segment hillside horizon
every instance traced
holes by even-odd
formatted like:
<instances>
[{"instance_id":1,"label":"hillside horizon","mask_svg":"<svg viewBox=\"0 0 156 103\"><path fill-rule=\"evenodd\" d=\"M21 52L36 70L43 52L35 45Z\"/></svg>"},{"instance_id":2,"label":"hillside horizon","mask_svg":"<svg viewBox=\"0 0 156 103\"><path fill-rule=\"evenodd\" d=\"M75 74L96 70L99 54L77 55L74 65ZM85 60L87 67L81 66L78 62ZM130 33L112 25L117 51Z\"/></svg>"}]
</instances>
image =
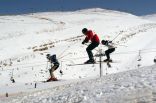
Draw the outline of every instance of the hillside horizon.
<instances>
[{"instance_id":1,"label":"hillside horizon","mask_svg":"<svg viewBox=\"0 0 156 103\"><path fill-rule=\"evenodd\" d=\"M0 15L15 15L32 13L43 12L50 12L59 11L63 12L68 11L74 11L83 9L98 8L115 10L124 12L131 13L135 15L141 16L142 15L147 15L156 13L156 5L155 7L156 1L154 0L150 0L150 2L146 0L129 0L131 1L125 0L116 0L118 1L110 0L84 0L45 0L12 0L14 1L6 0L1 0L0 3L0 7L1 7L0 11Z\"/></svg>"}]
</instances>

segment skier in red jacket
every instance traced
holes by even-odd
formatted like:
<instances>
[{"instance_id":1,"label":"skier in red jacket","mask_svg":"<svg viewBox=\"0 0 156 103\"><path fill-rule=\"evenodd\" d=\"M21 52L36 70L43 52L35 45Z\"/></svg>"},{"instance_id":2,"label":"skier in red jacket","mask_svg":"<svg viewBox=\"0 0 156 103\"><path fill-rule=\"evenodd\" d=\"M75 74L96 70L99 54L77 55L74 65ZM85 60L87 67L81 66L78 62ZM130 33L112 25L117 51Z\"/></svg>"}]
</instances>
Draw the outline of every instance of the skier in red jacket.
<instances>
[{"instance_id":1,"label":"skier in red jacket","mask_svg":"<svg viewBox=\"0 0 156 103\"><path fill-rule=\"evenodd\" d=\"M91 43L86 49L86 50L88 54L89 60L84 63L86 64L95 63L95 62L92 51L94 48L95 50L96 46L97 48L100 43L100 41L98 35L92 32L94 31L90 30L86 29L88 28L84 28L83 27L82 32L86 37L84 41L83 40L82 44L89 43L87 42L91 41Z\"/></svg>"}]
</instances>

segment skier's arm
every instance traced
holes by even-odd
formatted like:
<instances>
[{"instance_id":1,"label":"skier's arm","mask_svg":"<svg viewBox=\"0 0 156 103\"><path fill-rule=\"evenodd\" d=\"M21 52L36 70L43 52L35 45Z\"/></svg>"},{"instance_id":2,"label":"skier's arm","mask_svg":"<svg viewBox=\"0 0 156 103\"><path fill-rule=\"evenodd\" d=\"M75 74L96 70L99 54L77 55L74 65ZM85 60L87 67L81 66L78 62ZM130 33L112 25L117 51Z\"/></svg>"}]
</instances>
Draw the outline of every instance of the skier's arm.
<instances>
[{"instance_id":1,"label":"skier's arm","mask_svg":"<svg viewBox=\"0 0 156 103\"><path fill-rule=\"evenodd\" d=\"M108 44L114 46L116 44L112 42L113 41L108 41Z\"/></svg>"},{"instance_id":2,"label":"skier's arm","mask_svg":"<svg viewBox=\"0 0 156 103\"><path fill-rule=\"evenodd\" d=\"M87 43L89 41L87 36L82 43L83 44Z\"/></svg>"},{"instance_id":3,"label":"skier's arm","mask_svg":"<svg viewBox=\"0 0 156 103\"><path fill-rule=\"evenodd\" d=\"M89 42L90 39L91 41L92 35L93 35L91 31L90 31L83 42L81 43L84 44Z\"/></svg>"}]
</instances>

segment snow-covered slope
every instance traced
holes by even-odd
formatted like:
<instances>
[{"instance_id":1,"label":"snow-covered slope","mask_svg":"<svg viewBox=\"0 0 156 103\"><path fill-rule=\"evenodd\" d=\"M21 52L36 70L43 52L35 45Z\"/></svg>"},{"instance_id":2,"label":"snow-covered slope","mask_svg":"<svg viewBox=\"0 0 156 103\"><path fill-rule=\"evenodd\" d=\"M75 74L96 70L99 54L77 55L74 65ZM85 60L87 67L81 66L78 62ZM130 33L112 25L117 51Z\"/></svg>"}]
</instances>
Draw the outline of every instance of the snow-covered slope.
<instances>
[{"instance_id":1,"label":"snow-covered slope","mask_svg":"<svg viewBox=\"0 0 156 103\"><path fill-rule=\"evenodd\" d=\"M99 65L97 64L92 65L74 66L69 66L67 64L82 63L88 59L85 49L86 49L86 45L82 45L81 43L84 38L82 35L81 30L82 28L86 27L95 31L99 35L101 40L104 39L112 40L116 35L121 34L113 42L117 45L116 52L111 55L112 59L116 61L116 63L112 63L112 68L108 68L104 62L102 66L103 68L103 75L121 72L146 66L153 65L153 60L156 55L156 34L155 36L156 28L156 23L130 14L116 11L102 9L96 8L98 9L93 9L77 11L73 12L51 12L30 14L11 16L0 16L0 28L2 28L0 32L0 67L1 65L0 76L1 81L0 84L0 95L3 96L6 92L10 94L26 91L30 91L34 90L34 84L47 79L49 76L47 62L45 56L48 52L52 54L54 53L58 55L61 65L60 67L63 71L63 75L60 74L58 69L54 74L61 80L55 84L58 85L62 84L66 81L73 82L73 81L82 80L86 78L95 78L99 77ZM103 51L108 49L101 45L95 50L94 50L94 54L98 53L96 50L103 49ZM51 87L52 83L50 85L44 84L37 89L43 89ZM9 78L13 76L16 82L17 83L12 83ZM96 57L97 62L98 61L99 57Z\"/></svg>"},{"instance_id":2,"label":"snow-covered slope","mask_svg":"<svg viewBox=\"0 0 156 103\"><path fill-rule=\"evenodd\" d=\"M22 94L18 95L15 98L14 96L10 98L0 100L1 102L6 103L57 103L106 103L155 103L156 101L156 65L151 66L143 68L120 73L102 77L103 78L98 78L89 80L81 81L83 82L70 83L66 85L58 86L54 88L44 90L36 92Z\"/></svg>"}]
</instances>

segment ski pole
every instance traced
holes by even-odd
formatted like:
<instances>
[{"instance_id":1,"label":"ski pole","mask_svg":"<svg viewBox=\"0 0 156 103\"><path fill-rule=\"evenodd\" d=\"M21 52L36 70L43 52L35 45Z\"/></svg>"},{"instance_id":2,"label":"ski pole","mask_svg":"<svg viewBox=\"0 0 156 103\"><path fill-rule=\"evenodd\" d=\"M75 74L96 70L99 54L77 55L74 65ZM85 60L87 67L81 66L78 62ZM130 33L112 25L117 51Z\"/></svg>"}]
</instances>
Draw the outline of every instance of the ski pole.
<instances>
[{"instance_id":1,"label":"ski pole","mask_svg":"<svg viewBox=\"0 0 156 103\"><path fill-rule=\"evenodd\" d=\"M122 31L117 35L116 35L112 41L113 41L120 35L122 34L120 33L124 31Z\"/></svg>"},{"instance_id":2,"label":"ski pole","mask_svg":"<svg viewBox=\"0 0 156 103\"><path fill-rule=\"evenodd\" d=\"M48 60L47 63L46 69L48 69Z\"/></svg>"},{"instance_id":3,"label":"ski pole","mask_svg":"<svg viewBox=\"0 0 156 103\"><path fill-rule=\"evenodd\" d=\"M115 45L126 47L128 47L128 46L120 44L112 43Z\"/></svg>"},{"instance_id":4,"label":"ski pole","mask_svg":"<svg viewBox=\"0 0 156 103\"><path fill-rule=\"evenodd\" d=\"M58 57L59 58L72 46L74 45L72 45L68 46ZM76 43L74 43L75 46Z\"/></svg>"},{"instance_id":5,"label":"ski pole","mask_svg":"<svg viewBox=\"0 0 156 103\"><path fill-rule=\"evenodd\" d=\"M120 43L118 46L129 47L125 45L120 45Z\"/></svg>"},{"instance_id":6,"label":"ski pole","mask_svg":"<svg viewBox=\"0 0 156 103\"><path fill-rule=\"evenodd\" d=\"M65 51L66 51L71 47L69 46L57 57L59 58L63 55Z\"/></svg>"},{"instance_id":7,"label":"ski pole","mask_svg":"<svg viewBox=\"0 0 156 103\"><path fill-rule=\"evenodd\" d=\"M62 66L63 65L63 61L61 61L61 63L60 74L63 75Z\"/></svg>"},{"instance_id":8,"label":"ski pole","mask_svg":"<svg viewBox=\"0 0 156 103\"><path fill-rule=\"evenodd\" d=\"M63 55L64 56L57 58L60 59L61 59L71 54L72 53L67 53L69 54Z\"/></svg>"}]
</instances>

